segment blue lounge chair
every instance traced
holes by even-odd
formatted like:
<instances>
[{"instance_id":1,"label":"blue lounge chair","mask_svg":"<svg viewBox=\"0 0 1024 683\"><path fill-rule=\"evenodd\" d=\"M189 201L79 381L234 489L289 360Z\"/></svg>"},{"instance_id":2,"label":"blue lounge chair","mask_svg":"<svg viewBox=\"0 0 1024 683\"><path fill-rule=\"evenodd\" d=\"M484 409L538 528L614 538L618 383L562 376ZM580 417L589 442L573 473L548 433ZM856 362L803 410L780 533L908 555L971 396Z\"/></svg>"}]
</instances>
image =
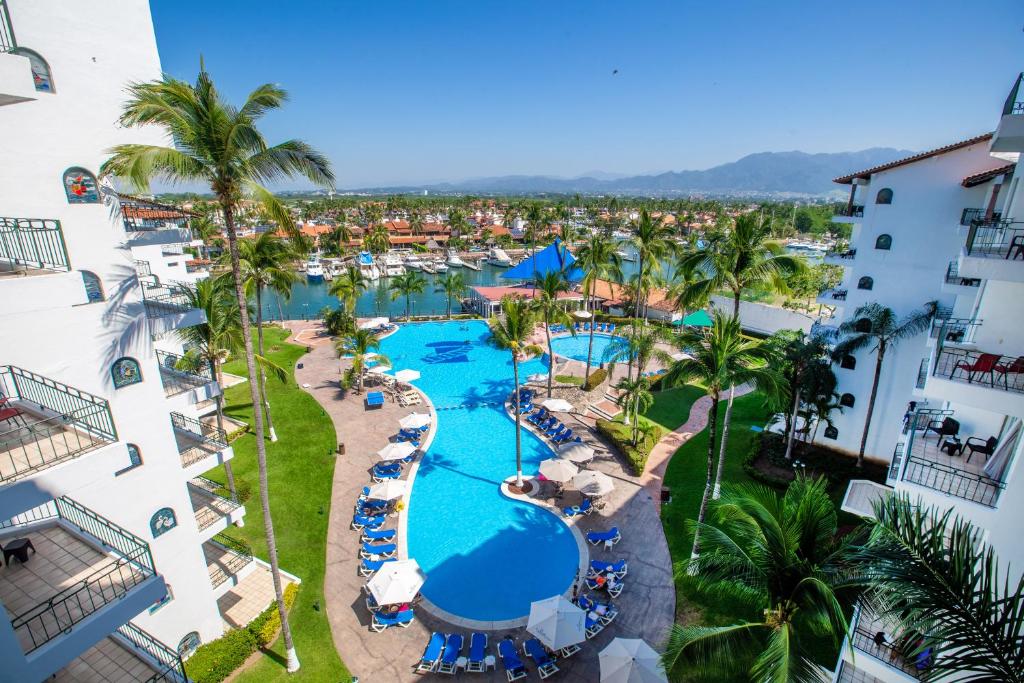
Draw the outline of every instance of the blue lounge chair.
<instances>
[{"instance_id":1,"label":"blue lounge chair","mask_svg":"<svg viewBox=\"0 0 1024 683\"><path fill-rule=\"evenodd\" d=\"M382 471L401 470L401 464L395 461L388 462L378 463L373 466L374 471Z\"/></svg>"},{"instance_id":2,"label":"blue lounge chair","mask_svg":"<svg viewBox=\"0 0 1024 683\"><path fill-rule=\"evenodd\" d=\"M546 431L546 435L552 438L556 438L560 433L566 429L564 425L559 422L555 422L557 423Z\"/></svg>"},{"instance_id":3,"label":"blue lounge chair","mask_svg":"<svg viewBox=\"0 0 1024 683\"><path fill-rule=\"evenodd\" d=\"M525 641L523 645L524 651L529 657L533 659L537 667L541 679L545 679L559 671L559 669L540 641L534 637Z\"/></svg>"},{"instance_id":4,"label":"blue lounge chair","mask_svg":"<svg viewBox=\"0 0 1024 683\"><path fill-rule=\"evenodd\" d=\"M591 325L588 321L587 323L584 323L584 331L590 331L591 327Z\"/></svg>"},{"instance_id":5,"label":"blue lounge chair","mask_svg":"<svg viewBox=\"0 0 1024 683\"><path fill-rule=\"evenodd\" d=\"M362 530L366 528L372 529L376 529L383 525L386 518L384 515L370 516L359 514L355 514L353 517L352 528L356 530Z\"/></svg>"},{"instance_id":6,"label":"blue lounge chair","mask_svg":"<svg viewBox=\"0 0 1024 683\"><path fill-rule=\"evenodd\" d=\"M371 499L362 499L356 502L356 510L369 515L377 514L381 510L386 509L388 505L388 501Z\"/></svg>"},{"instance_id":7,"label":"blue lounge chair","mask_svg":"<svg viewBox=\"0 0 1024 683\"><path fill-rule=\"evenodd\" d=\"M605 330L605 324L603 323L596 323L596 330L599 332L604 332Z\"/></svg>"},{"instance_id":8,"label":"blue lounge chair","mask_svg":"<svg viewBox=\"0 0 1024 683\"><path fill-rule=\"evenodd\" d=\"M589 590L606 590L611 597L616 597L621 593L624 588L624 584L620 579L595 576L597 577L589 577L585 578L585 584Z\"/></svg>"},{"instance_id":9,"label":"blue lounge chair","mask_svg":"<svg viewBox=\"0 0 1024 683\"><path fill-rule=\"evenodd\" d=\"M585 619L585 630L587 639L592 638L601 632L605 625L595 613L587 612Z\"/></svg>"},{"instance_id":10,"label":"blue lounge chair","mask_svg":"<svg viewBox=\"0 0 1024 683\"><path fill-rule=\"evenodd\" d=\"M486 650L488 638L486 634L478 632L471 633L469 652L465 669L468 673L482 673L486 671Z\"/></svg>"},{"instance_id":11,"label":"blue lounge chair","mask_svg":"<svg viewBox=\"0 0 1024 683\"><path fill-rule=\"evenodd\" d=\"M364 486L361 490L357 500L364 500L368 497L370 490L370 486Z\"/></svg>"},{"instance_id":12,"label":"blue lounge chair","mask_svg":"<svg viewBox=\"0 0 1024 683\"><path fill-rule=\"evenodd\" d=\"M392 626L400 626L406 629L414 620L414 613L412 609L408 609L391 615L383 615L378 612L373 614L373 620L371 624L371 629L375 632L382 632Z\"/></svg>"},{"instance_id":13,"label":"blue lounge chair","mask_svg":"<svg viewBox=\"0 0 1024 683\"><path fill-rule=\"evenodd\" d=\"M394 557L397 553L397 545L393 543L375 545L368 543L363 543L360 549L360 557L367 559L380 559Z\"/></svg>"},{"instance_id":14,"label":"blue lounge chair","mask_svg":"<svg viewBox=\"0 0 1024 683\"><path fill-rule=\"evenodd\" d=\"M509 637L499 642L498 647L498 653L502 661L509 683L527 677L527 671L522 661L519 657L514 643Z\"/></svg>"},{"instance_id":15,"label":"blue lounge chair","mask_svg":"<svg viewBox=\"0 0 1024 683\"><path fill-rule=\"evenodd\" d=\"M391 471L379 473L375 471L372 478L376 482L380 482L391 479L396 479L400 477L402 473L399 469L398 471Z\"/></svg>"},{"instance_id":16,"label":"blue lounge chair","mask_svg":"<svg viewBox=\"0 0 1024 683\"><path fill-rule=\"evenodd\" d=\"M617 527L613 527L606 531L594 531L587 533L586 537L588 542L595 546L606 544L614 545L621 540L621 536Z\"/></svg>"},{"instance_id":17,"label":"blue lounge chair","mask_svg":"<svg viewBox=\"0 0 1024 683\"><path fill-rule=\"evenodd\" d=\"M437 672L443 674L454 675L456 671L456 663L460 656L463 644L463 635L456 633L448 635L440 661L438 665Z\"/></svg>"},{"instance_id":18,"label":"blue lounge chair","mask_svg":"<svg viewBox=\"0 0 1024 683\"><path fill-rule=\"evenodd\" d=\"M370 392L366 394L365 402L365 406L367 409L372 408L381 408L384 404L384 396L382 392Z\"/></svg>"},{"instance_id":19,"label":"blue lounge chair","mask_svg":"<svg viewBox=\"0 0 1024 683\"><path fill-rule=\"evenodd\" d=\"M370 576L380 569L385 563L396 561L395 557L386 559L380 560L363 559L360 564L359 571L360 575L366 577Z\"/></svg>"},{"instance_id":20,"label":"blue lounge chair","mask_svg":"<svg viewBox=\"0 0 1024 683\"><path fill-rule=\"evenodd\" d=\"M528 403L522 404L521 402L520 409L520 414L523 415L527 414L532 411L534 407L532 403Z\"/></svg>"},{"instance_id":21,"label":"blue lounge chair","mask_svg":"<svg viewBox=\"0 0 1024 683\"><path fill-rule=\"evenodd\" d=\"M361 541L365 543L372 542L390 542L395 539L397 531L393 529L376 530L370 529L364 529L361 536Z\"/></svg>"},{"instance_id":22,"label":"blue lounge chair","mask_svg":"<svg viewBox=\"0 0 1024 683\"><path fill-rule=\"evenodd\" d=\"M576 331L580 331L581 329L581 324L578 322L576 322L575 325L575 329Z\"/></svg>"},{"instance_id":23,"label":"blue lounge chair","mask_svg":"<svg viewBox=\"0 0 1024 683\"><path fill-rule=\"evenodd\" d=\"M617 325L613 323L609 323L608 332L614 332L617 326Z\"/></svg>"},{"instance_id":24,"label":"blue lounge chair","mask_svg":"<svg viewBox=\"0 0 1024 683\"><path fill-rule=\"evenodd\" d=\"M623 577L627 574L628 566L626 559L622 559L614 563L605 562L598 560L591 560L588 572L588 576L595 576L601 574L606 574L610 573L619 578Z\"/></svg>"},{"instance_id":25,"label":"blue lounge chair","mask_svg":"<svg viewBox=\"0 0 1024 683\"><path fill-rule=\"evenodd\" d=\"M558 443L562 443L568 441L573 438L574 434L573 429L567 429L559 435L557 439L555 439Z\"/></svg>"},{"instance_id":26,"label":"blue lounge chair","mask_svg":"<svg viewBox=\"0 0 1024 683\"><path fill-rule=\"evenodd\" d=\"M566 517L575 517L581 515L590 515L593 511L592 501L588 498L584 498L581 504L582 505L563 508L563 511Z\"/></svg>"},{"instance_id":27,"label":"blue lounge chair","mask_svg":"<svg viewBox=\"0 0 1024 683\"><path fill-rule=\"evenodd\" d=\"M618 607L609 602L601 603L586 595L580 595L577 599L577 605L586 611L597 617L603 625L607 625L611 623L619 613Z\"/></svg>"},{"instance_id":28,"label":"blue lounge chair","mask_svg":"<svg viewBox=\"0 0 1024 683\"><path fill-rule=\"evenodd\" d=\"M433 672L438 663L445 643L445 639L444 635L438 632L433 632L424 651L420 661L416 668L416 673L424 673Z\"/></svg>"}]
</instances>

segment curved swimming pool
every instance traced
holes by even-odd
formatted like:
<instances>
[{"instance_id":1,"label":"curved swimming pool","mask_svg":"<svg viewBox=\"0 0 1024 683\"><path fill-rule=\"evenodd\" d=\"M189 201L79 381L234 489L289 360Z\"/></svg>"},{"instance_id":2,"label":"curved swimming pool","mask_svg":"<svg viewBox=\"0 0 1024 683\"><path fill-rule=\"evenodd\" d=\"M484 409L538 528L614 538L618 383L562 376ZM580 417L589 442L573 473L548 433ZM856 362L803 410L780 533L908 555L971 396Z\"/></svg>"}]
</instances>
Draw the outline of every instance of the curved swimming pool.
<instances>
[{"instance_id":1,"label":"curved swimming pool","mask_svg":"<svg viewBox=\"0 0 1024 683\"><path fill-rule=\"evenodd\" d=\"M527 617L531 602L565 592L575 577L579 562L579 551L570 529L547 510L502 496L499 483L515 473L515 430L501 403L513 389L512 368L508 353L488 346L489 329L482 321L407 324L381 342L381 350L396 369L413 368L422 374L415 384L430 397L438 413L435 437L421 460L408 503L407 543L409 556L416 559L428 576L421 593L436 606L459 617L489 622ZM540 461L552 456L549 448L526 429L522 434L523 474L535 474ZM520 377L547 370L540 360L520 364Z\"/></svg>"},{"instance_id":2,"label":"curved swimming pool","mask_svg":"<svg viewBox=\"0 0 1024 683\"><path fill-rule=\"evenodd\" d=\"M580 332L574 337L570 335L559 336L552 339L552 349L555 354L568 358L585 362L587 358L590 335L585 332ZM594 333L593 341L592 363L597 364L609 361L616 350L616 346L624 341L622 337L600 333Z\"/></svg>"}]
</instances>

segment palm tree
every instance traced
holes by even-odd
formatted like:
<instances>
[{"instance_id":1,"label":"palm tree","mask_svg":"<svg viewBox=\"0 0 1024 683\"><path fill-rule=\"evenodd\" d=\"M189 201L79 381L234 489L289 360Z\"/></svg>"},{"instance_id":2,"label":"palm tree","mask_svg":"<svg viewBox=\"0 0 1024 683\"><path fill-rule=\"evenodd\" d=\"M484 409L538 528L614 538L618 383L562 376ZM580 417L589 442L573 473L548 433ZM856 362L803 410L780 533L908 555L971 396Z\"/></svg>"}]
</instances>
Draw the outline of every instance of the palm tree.
<instances>
[{"instance_id":1,"label":"palm tree","mask_svg":"<svg viewBox=\"0 0 1024 683\"><path fill-rule=\"evenodd\" d=\"M698 516L698 523L703 525L709 500L713 497L718 497L724 456L719 456L716 475L715 454L718 410L722 392L726 387L736 384L750 383L763 390L774 392L780 380L769 364L771 357L770 348L761 341L746 338L742 335L738 320L715 311L712 327L703 331L689 330L679 335L677 344L691 356L674 362L663 379L664 386L677 386L696 381L706 388L707 394L712 400L708 421L708 447L705 488ZM693 558L699 556L700 548L699 534L695 533L692 554Z\"/></svg>"},{"instance_id":2,"label":"palm tree","mask_svg":"<svg viewBox=\"0 0 1024 683\"><path fill-rule=\"evenodd\" d=\"M647 366L651 360L657 360L667 367L674 362L670 354L659 348L658 344L667 344L674 341L663 328L636 323L632 323L621 328L621 340L617 340L609 349L610 355L608 360L613 364L626 359L627 365L627 378L632 378L632 369L635 363L637 370L637 377L641 377Z\"/></svg>"},{"instance_id":3,"label":"palm tree","mask_svg":"<svg viewBox=\"0 0 1024 683\"><path fill-rule=\"evenodd\" d=\"M379 353L380 339L368 329L356 329L347 337L338 340L335 344L335 348L339 355L351 355L352 359L351 371L357 382L357 394L362 393L364 372L371 357L378 364L386 366L391 365L390 360L385 356Z\"/></svg>"},{"instance_id":4,"label":"palm tree","mask_svg":"<svg viewBox=\"0 0 1024 683\"><path fill-rule=\"evenodd\" d=\"M350 334L355 328L355 319L344 306L333 309L329 307L325 307L321 310L320 314L324 321L324 327L328 334L332 336L340 336Z\"/></svg>"},{"instance_id":5,"label":"palm tree","mask_svg":"<svg viewBox=\"0 0 1024 683\"><path fill-rule=\"evenodd\" d=\"M550 271L537 281L535 298L532 303L533 310L540 316L544 323L549 362L547 385L547 397L551 399L555 363L551 340L550 328L552 324L564 324L573 336L577 334L572 326L573 320L558 297L559 293L567 290L569 285L563 272L557 271Z\"/></svg>"},{"instance_id":6,"label":"palm tree","mask_svg":"<svg viewBox=\"0 0 1024 683\"><path fill-rule=\"evenodd\" d=\"M369 286L369 282L357 267L351 265L333 279L329 288L329 294L335 296L341 301L350 315L354 315L355 310L359 297Z\"/></svg>"},{"instance_id":7,"label":"palm tree","mask_svg":"<svg viewBox=\"0 0 1024 683\"><path fill-rule=\"evenodd\" d=\"M860 580L857 534L837 537L837 514L823 479L813 480L799 475L782 496L763 484L728 488L712 508L716 524L689 521L688 527L703 536L706 552L688 563L689 572L700 576L699 589L713 597L742 601L753 612L764 614L763 621L745 622L724 626L672 626L662 660L671 681L683 681L695 671L715 676L717 680L746 680L776 683L807 683L820 680L807 635L828 637L838 647L849 627L842 608L853 603Z\"/></svg>"},{"instance_id":8,"label":"palm tree","mask_svg":"<svg viewBox=\"0 0 1024 683\"><path fill-rule=\"evenodd\" d=\"M347 250L347 245L353 238L353 232L351 226L348 225L343 215L338 219L336 224L329 234L327 240L331 251L338 254L345 254Z\"/></svg>"},{"instance_id":9,"label":"palm tree","mask_svg":"<svg viewBox=\"0 0 1024 683\"><path fill-rule=\"evenodd\" d=\"M992 546L982 542L983 531L953 513L952 507L944 512L910 499L905 493L883 497L875 505L866 552L870 582L864 601L878 616L898 625L895 642L923 642L905 654L913 656L927 649L942 651L925 673L926 680L987 681L1024 682L1024 577L1009 578L1010 568L997 557Z\"/></svg>"},{"instance_id":10,"label":"palm tree","mask_svg":"<svg viewBox=\"0 0 1024 683\"><path fill-rule=\"evenodd\" d=\"M521 415L519 397L519 361L521 355L537 355L544 352L539 346L527 344L527 339L533 332L536 322L531 304L521 297L504 296L500 303L500 313L489 320L491 335L488 342L496 348L509 351L512 360L514 377L513 410L515 414L516 444L516 485L521 489L523 485L522 472L521 428Z\"/></svg>"},{"instance_id":11,"label":"palm tree","mask_svg":"<svg viewBox=\"0 0 1024 683\"><path fill-rule=\"evenodd\" d=\"M405 300L405 314L406 320L410 320L411 310L411 295L416 294L423 293L426 287L427 282L423 276L414 271L407 271L401 275L391 278L389 285L390 294L392 301L397 300L400 296L404 296Z\"/></svg>"},{"instance_id":12,"label":"palm tree","mask_svg":"<svg viewBox=\"0 0 1024 683\"><path fill-rule=\"evenodd\" d=\"M528 225L525 237L530 244L532 254L536 252L536 244L538 240L539 233L543 226L546 219L546 213L542 205L538 202L534 202L529 205L526 215L526 220Z\"/></svg>"},{"instance_id":13,"label":"palm tree","mask_svg":"<svg viewBox=\"0 0 1024 683\"><path fill-rule=\"evenodd\" d=\"M382 224L375 224L368 227L363 240L363 246L365 250L375 254L383 253L390 248L390 238L386 227Z\"/></svg>"},{"instance_id":14,"label":"palm tree","mask_svg":"<svg viewBox=\"0 0 1024 683\"><path fill-rule=\"evenodd\" d=\"M122 177L140 191L146 191L152 179L174 182L200 182L209 186L221 211L227 233L236 298L239 306L245 355L254 417L261 500L270 562L289 672L298 670L299 664L286 614L269 500L262 412L247 304L242 280L235 217L241 199L249 194L286 230L295 231L287 208L262 184L286 178L304 177L323 187L333 187L334 179L328 160L305 143L294 139L269 147L255 125L264 114L283 105L287 93L273 84L258 86L238 109L225 102L202 64L194 86L166 75L161 80L131 84L120 124L126 127L153 125L163 130L177 147L137 144L118 145L110 151L114 155L101 166L101 174Z\"/></svg>"},{"instance_id":15,"label":"palm tree","mask_svg":"<svg viewBox=\"0 0 1024 683\"><path fill-rule=\"evenodd\" d=\"M661 222L652 220L648 211L644 209L640 211L639 219L632 224L633 235L628 241L638 253L638 277L640 285L638 290L637 309L637 316L646 319L647 315L647 295L650 275L659 271L661 267L661 260L667 256L673 249L673 244L670 240L673 231Z\"/></svg>"},{"instance_id":16,"label":"palm tree","mask_svg":"<svg viewBox=\"0 0 1024 683\"><path fill-rule=\"evenodd\" d=\"M463 274L455 272L443 275L436 280L435 284L440 286L434 288L436 292L444 291L446 299L446 317L451 320L452 310L452 298L461 298L467 289L467 285Z\"/></svg>"},{"instance_id":17,"label":"palm tree","mask_svg":"<svg viewBox=\"0 0 1024 683\"><path fill-rule=\"evenodd\" d=\"M423 233L423 229L424 221L422 213L415 211L410 215L409 224L411 235L419 235Z\"/></svg>"},{"instance_id":18,"label":"palm tree","mask_svg":"<svg viewBox=\"0 0 1024 683\"><path fill-rule=\"evenodd\" d=\"M625 412L624 418L631 427L631 439L633 446L637 446L640 433L640 415L651 407L654 402L654 397L650 390L650 383L647 378L638 376L636 379L622 378L616 385L620 393L615 401Z\"/></svg>"},{"instance_id":19,"label":"palm tree","mask_svg":"<svg viewBox=\"0 0 1024 683\"><path fill-rule=\"evenodd\" d=\"M593 233L578 251L576 265L583 270L584 275L582 283L587 299L586 305L593 309L594 294L597 281L601 279L610 283L622 280L621 258L618 254L614 243L598 233ZM587 360L584 380L589 380L593 348L594 326L590 325Z\"/></svg>"},{"instance_id":20,"label":"palm tree","mask_svg":"<svg viewBox=\"0 0 1024 683\"><path fill-rule=\"evenodd\" d=\"M855 309L852 319L844 322L838 328L839 341L833 349L832 358L837 362L845 356L870 346L876 355L875 371L856 465L862 467L883 364L889 348L898 346L901 341L916 336L929 328L937 310L937 302L933 301L899 319L893 310L878 303L865 304Z\"/></svg>"}]
</instances>

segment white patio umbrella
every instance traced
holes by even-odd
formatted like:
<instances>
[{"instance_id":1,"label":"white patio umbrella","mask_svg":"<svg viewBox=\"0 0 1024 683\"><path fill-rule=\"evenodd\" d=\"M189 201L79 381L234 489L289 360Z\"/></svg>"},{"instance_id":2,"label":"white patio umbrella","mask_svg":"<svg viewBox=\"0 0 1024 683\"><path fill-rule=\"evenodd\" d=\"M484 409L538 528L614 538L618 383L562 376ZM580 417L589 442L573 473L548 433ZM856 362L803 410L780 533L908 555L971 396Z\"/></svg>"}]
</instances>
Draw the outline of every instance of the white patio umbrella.
<instances>
[{"instance_id":1,"label":"white patio umbrella","mask_svg":"<svg viewBox=\"0 0 1024 683\"><path fill-rule=\"evenodd\" d=\"M418 371L410 369L404 369L396 372L394 376L397 381L408 383L420 379L421 373Z\"/></svg>"},{"instance_id":2,"label":"white patio umbrella","mask_svg":"<svg viewBox=\"0 0 1024 683\"><path fill-rule=\"evenodd\" d=\"M550 398L543 401L542 405L550 411L555 412L568 412L573 409L573 405L564 399L556 398Z\"/></svg>"},{"instance_id":3,"label":"white patio umbrella","mask_svg":"<svg viewBox=\"0 0 1024 683\"><path fill-rule=\"evenodd\" d=\"M372 499L389 501L404 496L407 492L408 483L404 480L395 479L391 479L372 485L369 490L368 498Z\"/></svg>"},{"instance_id":4,"label":"white patio umbrella","mask_svg":"<svg viewBox=\"0 0 1024 683\"><path fill-rule=\"evenodd\" d=\"M600 683L665 683L667 678L661 666L659 654L643 640L616 637L599 653L600 675Z\"/></svg>"},{"instance_id":5,"label":"white patio umbrella","mask_svg":"<svg viewBox=\"0 0 1024 683\"><path fill-rule=\"evenodd\" d=\"M367 584L367 588L379 605L386 605L409 602L416 596L426 579L425 575L414 559L385 562L381 568L377 571Z\"/></svg>"},{"instance_id":6,"label":"white patio umbrella","mask_svg":"<svg viewBox=\"0 0 1024 683\"><path fill-rule=\"evenodd\" d=\"M545 382L547 378L547 375L542 373L536 373L528 376L527 379L528 382Z\"/></svg>"},{"instance_id":7,"label":"white patio umbrella","mask_svg":"<svg viewBox=\"0 0 1024 683\"><path fill-rule=\"evenodd\" d=\"M593 316L589 311L581 309L572 312L571 315L575 318L583 320L589 319Z\"/></svg>"},{"instance_id":8,"label":"white patio umbrella","mask_svg":"<svg viewBox=\"0 0 1024 683\"><path fill-rule=\"evenodd\" d=\"M381 364L373 367L369 369L369 373L381 375L386 373L390 371L390 366Z\"/></svg>"},{"instance_id":9,"label":"white patio umbrella","mask_svg":"<svg viewBox=\"0 0 1024 683\"><path fill-rule=\"evenodd\" d=\"M419 429L428 425L431 421L429 414L424 414L415 412L401 418L399 421L400 426L405 429Z\"/></svg>"},{"instance_id":10,"label":"white patio umbrella","mask_svg":"<svg viewBox=\"0 0 1024 683\"><path fill-rule=\"evenodd\" d=\"M389 323L389 319L384 317L375 317L363 322L358 325L359 329L369 329L373 328Z\"/></svg>"},{"instance_id":11,"label":"white patio umbrella","mask_svg":"<svg viewBox=\"0 0 1024 683\"><path fill-rule=\"evenodd\" d=\"M560 595L531 603L527 629L531 633L550 649L556 650L582 642L586 639L585 624L586 613L563 596Z\"/></svg>"},{"instance_id":12,"label":"white patio umbrella","mask_svg":"<svg viewBox=\"0 0 1024 683\"><path fill-rule=\"evenodd\" d=\"M678 361L691 358L693 356L685 352L678 352L671 355L672 360Z\"/></svg>"},{"instance_id":13,"label":"white patio umbrella","mask_svg":"<svg viewBox=\"0 0 1024 683\"><path fill-rule=\"evenodd\" d=\"M571 462L567 460L553 458L542 461L539 466L539 471L546 479L557 482L562 483L569 481L579 472L578 468Z\"/></svg>"},{"instance_id":14,"label":"white patio umbrella","mask_svg":"<svg viewBox=\"0 0 1024 683\"><path fill-rule=\"evenodd\" d=\"M594 449L582 443L576 442L572 442L563 444L558 447L558 457L567 460L577 463L588 462L594 457Z\"/></svg>"},{"instance_id":15,"label":"white patio umbrella","mask_svg":"<svg viewBox=\"0 0 1024 683\"><path fill-rule=\"evenodd\" d=\"M382 460L397 460L405 458L411 455L417 449L412 443L406 442L389 443L389 444L377 452Z\"/></svg>"},{"instance_id":16,"label":"white patio umbrella","mask_svg":"<svg viewBox=\"0 0 1024 683\"><path fill-rule=\"evenodd\" d=\"M579 491L584 494L592 496L602 496L611 492L614 488L614 482L610 477L602 472L591 470L584 470L572 478L572 485Z\"/></svg>"}]
</instances>

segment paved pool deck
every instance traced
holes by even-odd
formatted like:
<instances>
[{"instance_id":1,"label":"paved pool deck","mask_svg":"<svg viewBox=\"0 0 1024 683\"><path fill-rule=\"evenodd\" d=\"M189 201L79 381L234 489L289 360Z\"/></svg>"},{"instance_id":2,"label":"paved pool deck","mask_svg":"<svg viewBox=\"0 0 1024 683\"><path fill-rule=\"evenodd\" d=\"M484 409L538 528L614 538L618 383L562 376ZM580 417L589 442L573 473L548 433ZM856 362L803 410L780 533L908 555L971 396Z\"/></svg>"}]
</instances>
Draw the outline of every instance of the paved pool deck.
<instances>
[{"instance_id":1,"label":"paved pool deck","mask_svg":"<svg viewBox=\"0 0 1024 683\"><path fill-rule=\"evenodd\" d=\"M334 422L338 441L345 444L346 454L339 455L334 474L326 559L325 604L335 646L350 671L364 683L423 680L423 676L412 673L432 630L468 632L418 608L416 622L407 629L393 628L383 633L372 633L362 591L366 579L357 573L359 533L350 529L354 503L360 489L370 481L369 470L378 459L375 454L397 430L398 420L407 413L426 410L425 405L405 408L389 401L381 408L368 413L363 406L363 395L342 392L338 385L341 362L324 338L308 332L299 341L313 344L295 371L296 381L322 405ZM627 475L622 463L592 432L584 438L599 451L590 468L602 471L616 479L616 488L603 509L576 522L581 532L618 526L624 539L610 551L589 547L591 558L612 561L624 558L630 563L624 592L614 601L620 608L620 616L599 635L583 644L583 651L560 663L559 680L581 683L599 680L598 654L614 637L643 638L657 648L663 642L675 614L675 594L671 561L655 503L638 478ZM489 653L494 653L497 641L510 634L521 644L525 634L524 628L489 631ZM477 681L507 681L499 661L495 670L484 674L459 674ZM578 494L568 493L555 503L568 506L578 502ZM525 658L531 679L536 679L536 668ZM397 520L387 527L398 528Z\"/></svg>"}]
</instances>

